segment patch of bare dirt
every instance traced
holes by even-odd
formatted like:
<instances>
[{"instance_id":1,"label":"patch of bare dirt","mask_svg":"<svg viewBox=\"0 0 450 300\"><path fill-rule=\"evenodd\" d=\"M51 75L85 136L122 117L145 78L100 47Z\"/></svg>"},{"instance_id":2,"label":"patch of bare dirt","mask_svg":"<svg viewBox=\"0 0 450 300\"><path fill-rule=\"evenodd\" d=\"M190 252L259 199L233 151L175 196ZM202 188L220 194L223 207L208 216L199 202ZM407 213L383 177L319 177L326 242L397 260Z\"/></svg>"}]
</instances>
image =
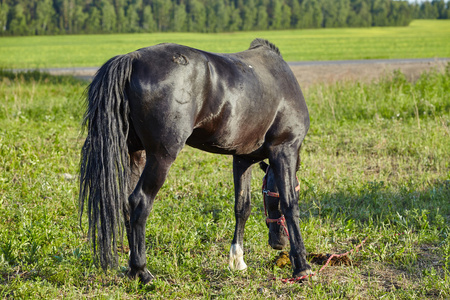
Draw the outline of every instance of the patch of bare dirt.
<instances>
[{"instance_id":1,"label":"patch of bare dirt","mask_svg":"<svg viewBox=\"0 0 450 300\"><path fill-rule=\"evenodd\" d=\"M352 63L344 64L317 65L291 66L293 72L302 88L306 89L315 84L333 84L337 82L349 82L356 81L370 83L368 82L376 81L386 76L391 76L395 70L399 70L405 75L408 80L413 81L417 80L423 72L427 72L434 70L440 72L444 72L449 61L436 61L430 62L417 62L395 63L364 63L358 64Z\"/></svg>"}]
</instances>

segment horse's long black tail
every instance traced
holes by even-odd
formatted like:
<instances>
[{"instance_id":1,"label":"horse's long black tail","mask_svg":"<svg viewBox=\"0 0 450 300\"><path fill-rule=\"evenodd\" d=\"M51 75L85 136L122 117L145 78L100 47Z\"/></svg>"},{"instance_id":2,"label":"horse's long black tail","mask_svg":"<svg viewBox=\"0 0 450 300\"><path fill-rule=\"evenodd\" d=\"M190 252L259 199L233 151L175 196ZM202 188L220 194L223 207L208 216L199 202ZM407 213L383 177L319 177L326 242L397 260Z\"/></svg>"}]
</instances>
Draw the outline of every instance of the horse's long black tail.
<instances>
[{"instance_id":1,"label":"horse's long black tail","mask_svg":"<svg viewBox=\"0 0 450 300\"><path fill-rule=\"evenodd\" d=\"M121 55L111 59L100 68L89 87L87 93L87 107L82 128L87 128L87 137L81 152L80 171L80 192L79 196L80 212L80 222L86 204L89 221L89 235L93 249L95 263L99 262L103 269L116 266L118 262L117 247L118 240L122 238L123 228L123 222L122 211L124 202L128 196L128 179L130 171L129 157L127 143L127 138L129 126L128 119L129 107L125 87L131 77L133 55Z\"/></svg>"}]
</instances>

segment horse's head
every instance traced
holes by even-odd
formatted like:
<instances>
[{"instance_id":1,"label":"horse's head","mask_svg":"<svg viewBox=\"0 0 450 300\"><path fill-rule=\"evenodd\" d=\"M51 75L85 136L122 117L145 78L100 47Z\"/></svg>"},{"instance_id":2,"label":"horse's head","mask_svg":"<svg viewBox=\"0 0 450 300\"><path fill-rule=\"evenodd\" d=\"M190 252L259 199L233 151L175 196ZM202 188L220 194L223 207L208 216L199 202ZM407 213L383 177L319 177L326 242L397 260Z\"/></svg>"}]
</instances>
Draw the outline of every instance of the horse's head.
<instances>
[{"instance_id":1,"label":"horse's head","mask_svg":"<svg viewBox=\"0 0 450 300\"><path fill-rule=\"evenodd\" d=\"M267 220L273 220L280 219L282 216L280 205L280 199L278 195L278 190L275 181L275 176L273 170L264 162L260 162L260 167L266 174L264 178L263 189L263 198ZM280 250L284 248L288 244L289 240L286 228L281 225L280 226L280 222L266 222L269 229L269 238L268 243L273 249Z\"/></svg>"}]
</instances>

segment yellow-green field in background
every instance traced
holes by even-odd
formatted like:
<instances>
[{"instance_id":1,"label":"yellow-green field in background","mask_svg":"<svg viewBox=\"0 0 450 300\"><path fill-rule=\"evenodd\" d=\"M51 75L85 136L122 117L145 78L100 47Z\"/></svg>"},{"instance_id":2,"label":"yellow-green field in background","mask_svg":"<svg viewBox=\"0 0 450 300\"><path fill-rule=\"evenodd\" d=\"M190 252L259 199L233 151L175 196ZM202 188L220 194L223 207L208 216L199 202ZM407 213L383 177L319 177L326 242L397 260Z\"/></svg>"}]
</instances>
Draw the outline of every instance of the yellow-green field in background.
<instances>
[{"instance_id":1,"label":"yellow-green field in background","mask_svg":"<svg viewBox=\"0 0 450 300\"><path fill-rule=\"evenodd\" d=\"M415 20L407 27L340 28L334 29L323 29L245 32L212 34L192 33L113 34L109 35L75 35L53 36L0 37L0 68L34 68L67 67L98 66L114 55L126 53L144 47L165 42L178 43L213 52L235 52L247 49L251 41L256 37L268 39L279 47L286 61L340 60L394 58L417 58L450 57L450 20Z\"/></svg>"}]
</instances>

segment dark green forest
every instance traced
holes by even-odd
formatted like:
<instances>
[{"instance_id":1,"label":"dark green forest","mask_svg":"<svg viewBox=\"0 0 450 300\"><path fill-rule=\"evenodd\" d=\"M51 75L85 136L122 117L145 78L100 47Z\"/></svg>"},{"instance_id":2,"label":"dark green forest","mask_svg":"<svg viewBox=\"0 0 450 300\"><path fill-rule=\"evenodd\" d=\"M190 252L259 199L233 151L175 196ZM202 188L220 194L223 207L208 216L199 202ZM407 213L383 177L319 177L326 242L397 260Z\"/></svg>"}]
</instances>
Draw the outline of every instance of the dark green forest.
<instances>
[{"instance_id":1,"label":"dark green forest","mask_svg":"<svg viewBox=\"0 0 450 300\"><path fill-rule=\"evenodd\" d=\"M415 18L437 19L446 19L450 17L450 3L443 0L419 3L410 3L406 1L386 0L0 0L0 36L29 35L76 34L105 33L162 32L219 32L308 28L391 26L406 26Z\"/></svg>"}]
</instances>

